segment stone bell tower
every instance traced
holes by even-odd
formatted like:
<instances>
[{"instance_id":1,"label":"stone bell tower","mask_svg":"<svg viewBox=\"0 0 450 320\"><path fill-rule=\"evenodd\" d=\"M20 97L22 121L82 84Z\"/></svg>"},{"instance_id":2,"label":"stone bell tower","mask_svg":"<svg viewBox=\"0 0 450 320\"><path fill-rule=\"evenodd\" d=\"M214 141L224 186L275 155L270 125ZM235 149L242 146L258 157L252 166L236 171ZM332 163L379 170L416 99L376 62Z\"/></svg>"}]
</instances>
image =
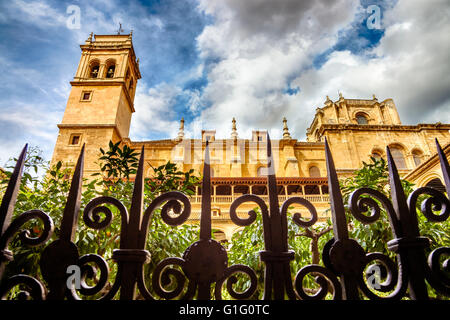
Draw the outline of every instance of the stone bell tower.
<instances>
[{"instance_id":1,"label":"stone bell tower","mask_svg":"<svg viewBox=\"0 0 450 320\"><path fill-rule=\"evenodd\" d=\"M58 125L59 131L52 159L52 164L62 160L64 166L70 167L74 166L82 145L86 143L85 166L85 176L89 176L93 172L98 171L97 161L99 156L99 148L106 148L110 140L114 142L122 141L128 137L132 113L134 112L134 100L137 82L141 77L139 69L139 62L136 58L132 42L132 33L125 35L95 35L91 34L85 43L80 46L82 52L81 57L74 79L70 82L72 87L62 121Z\"/></svg>"}]
</instances>

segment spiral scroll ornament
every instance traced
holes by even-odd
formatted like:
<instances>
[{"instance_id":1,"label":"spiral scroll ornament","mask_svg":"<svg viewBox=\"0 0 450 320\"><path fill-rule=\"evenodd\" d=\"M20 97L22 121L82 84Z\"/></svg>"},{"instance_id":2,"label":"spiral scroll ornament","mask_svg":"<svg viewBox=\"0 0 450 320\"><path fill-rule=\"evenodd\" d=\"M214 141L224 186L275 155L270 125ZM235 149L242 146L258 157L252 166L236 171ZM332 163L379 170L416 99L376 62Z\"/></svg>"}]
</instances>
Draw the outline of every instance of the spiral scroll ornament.
<instances>
[{"instance_id":1,"label":"spiral scroll ornament","mask_svg":"<svg viewBox=\"0 0 450 320\"><path fill-rule=\"evenodd\" d=\"M366 255L366 261L365 266L369 265L366 271L366 282L363 277L359 278L359 287L366 297L372 300L399 300L406 292L408 282L402 268L397 266L387 255L378 252L374 253L370 253ZM384 294L391 291L393 291L389 294ZM375 265L371 263L376 262ZM383 282L382 279L386 279ZM382 293L381 295L376 293Z\"/></svg>"},{"instance_id":2,"label":"spiral scroll ornament","mask_svg":"<svg viewBox=\"0 0 450 320\"><path fill-rule=\"evenodd\" d=\"M428 187L422 187L413 191L408 198L408 205L410 209L414 212L419 200L422 199L419 197L425 195L432 196L422 200L420 204L420 210L429 221L434 222L442 222L447 220L450 215L450 202L448 198L442 193L432 188ZM436 211L440 212L437 214L434 212Z\"/></svg>"},{"instance_id":3,"label":"spiral scroll ornament","mask_svg":"<svg viewBox=\"0 0 450 320\"><path fill-rule=\"evenodd\" d=\"M328 269L318 265L309 265L300 269L295 277L294 285L297 293L301 300L323 300L332 288L333 296L333 300L342 300L342 291L340 283L337 277ZM309 273L315 276L316 281L321 287L312 295L306 293L306 289L304 287L304 279Z\"/></svg>"},{"instance_id":4,"label":"spiral scroll ornament","mask_svg":"<svg viewBox=\"0 0 450 320\"><path fill-rule=\"evenodd\" d=\"M17 296L18 300L31 300L29 299L38 300L45 300L46 296L45 293L45 289L41 282L33 277L26 275L19 274L21 275L16 275L4 280L0 288L0 300L7 300L10 290L19 285L26 288L18 292Z\"/></svg>"},{"instance_id":5,"label":"spiral scroll ornament","mask_svg":"<svg viewBox=\"0 0 450 320\"><path fill-rule=\"evenodd\" d=\"M38 237L30 237L30 230L22 230L19 236L22 242L26 245L32 246L36 246L41 245L48 241L51 236L53 232L54 228L53 219L44 212L40 210L29 210L18 216L12 222L1 237L0 240L0 248L6 249L13 237L20 229L24 225L29 221L36 219L42 222L43 228L40 233Z\"/></svg>"},{"instance_id":6,"label":"spiral scroll ornament","mask_svg":"<svg viewBox=\"0 0 450 320\"><path fill-rule=\"evenodd\" d=\"M262 212L263 216L267 215L268 209L266 204L263 199L255 195L247 194L248 195L243 195L239 197L234 200L230 207L230 218L236 225L241 226L248 226L252 224L256 219L256 212L253 210L249 210L247 218L239 218L236 211L238 207L244 203L249 202L253 202L257 204Z\"/></svg>"},{"instance_id":7,"label":"spiral scroll ornament","mask_svg":"<svg viewBox=\"0 0 450 320\"><path fill-rule=\"evenodd\" d=\"M113 218L113 214L110 208L104 205L111 205L118 209L121 217L122 222L122 226L126 225L128 221L128 213L126 207L118 200L112 197L106 196L103 196L92 199L86 206L83 213L83 219L86 225L91 228L99 230L103 229L107 227L111 224ZM101 212L104 216L103 221L101 216Z\"/></svg>"},{"instance_id":8,"label":"spiral scroll ornament","mask_svg":"<svg viewBox=\"0 0 450 320\"><path fill-rule=\"evenodd\" d=\"M394 209L389 199L382 193L376 190L368 188L359 188L351 193L349 200L349 208L353 216L359 221L363 223L368 224L372 223L376 221L380 218L381 209L379 203L372 198L366 197L369 196L373 197L379 201L387 212L391 216L395 215ZM370 215L363 214L370 211Z\"/></svg>"},{"instance_id":9,"label":"spiral scroll ornament","mask_svg":"<svg viewBox=\"0 0 450 320\"><path fill-rule=\"evenodd\" d=\"M450 295L450 258L450 247L442 247L436 249L432 251L428 257L428 265L430 269L427 277L432 287L433 287L438 291L446 295ZM446 256L448 258L441 259Z\"/></svg>"},{"instance_id":10,"label":"spiral scroll ornament","mask_svg":"<svg viewBox=\"0 0 450 320\"><path fill-rule=\"evenodd\" d=\"M152 215L155 211L157 209L163 205L161 209L161 217L165 223L171 226L176 226L180 225L185 222L189 217L191 213L191 205L188 197L184 193L177 191L170 191L162 194L154 199L144 213L142 225L145 227L149 224Z\"/></svg>"},{"instance_id":11,"label":"spiral scroll ornament","mask_svg":"<svg viewBox=\"0 0 450 320\"><path fill-rule=\"evenodd\" d=\"M293 197L288 199L282 204L281 209L281 214L282 216L286 216L289 208L292 204L297 204L301 205L306 208L310 212L311 216L310 220L306 221L301 220L301 217L299 213L295 213L293 216L293 221L298 225L304 227L309 227L313 225L317 222L318 218L318 216L317 212L315 208L310 201L300 197Z\"/></svg>"},{"instance_id":12,"label":"spiral scroll ornament","mask_svg":"<svg viewBox=\"0 0 450 320\"><path fill-rule=\"evenodd\" d=\"M226 287L228 292L233 299L238 299L242 300L251 298L256 291L257 287L257 278L256 274L253 269L247 266L238 264L230 267L225 270L225 274L223 278L216 282L215 291L215 296L216 300L222 300L222 288L225 281L226 283ZM238 280L234 274L241 273L246 275L249 278L250 284L247 289L242 292L238 292L234 290L233 286Z\"/></svg>"},{"instance_id":13,"label":"spiral scroll ornament","mask_svg":"<svg viewBox=\"0 0 450 320\"><path fill-rule=\"evenodd\" d=\"M95 295L104 289L108 281L109 273L109 268L107 262L100 256L96 254L88 254L79 258L77 266L80 266L81 274L80 283L80 287L78 290L82 295L89 296ZM69 290L70 290L73 299L77 300L81 300L76 291L73 285ZM88 285L88 279L92 279L95 284L92 286ZM97 270L100 270L100 275L98 279L96 278Z\"/></svg>"},{"instance_id":14,"label":"spiral scroll ornament","mask_svg":"<svg viewBox=\"0 0 450 320\"><path fill-rule=\"evenodd\" d=\"M186 278L184 274L179 270L168 266L174 266L176 265L183 268L185 264L184 260L180 258L166 258L159 263L156 267L153 273L152 278L152 286L157 295L165 299L173 299L181 295L185 286ZM146 295L151 296L148 290ZM170 287L172 289L164 289Z\"/></svg>"}]
</instances>

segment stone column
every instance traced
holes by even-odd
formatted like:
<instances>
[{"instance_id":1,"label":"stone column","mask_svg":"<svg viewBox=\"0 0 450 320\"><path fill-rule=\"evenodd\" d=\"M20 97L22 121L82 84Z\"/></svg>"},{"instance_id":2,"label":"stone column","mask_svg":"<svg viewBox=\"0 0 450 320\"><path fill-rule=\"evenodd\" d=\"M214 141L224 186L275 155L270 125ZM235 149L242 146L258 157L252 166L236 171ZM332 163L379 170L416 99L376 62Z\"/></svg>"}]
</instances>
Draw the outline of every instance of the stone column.
<instances>
[{"instance_id":1,"label":"stone column","mask_svg":"<svg viewBox=\"0 0 450 320\"><path fill-rule=\"evenodd\" d=\"M98 78L101 78L99 79L105 78L105 67L106 67L105 63L101 63L99 67L99 71L97 79Z\"/></svg>"},{"instance_id":2,"label":"stone column","mask_svg":"<svg viewBox=\"0 0 450 320\"><path fill-rule=\"evenodd\" d=\"M123 78L125 81L126 71L127 59L128 57L126 53L123 53L121 59L121 64L119 76Z\"/></svg>"}]
</instances>

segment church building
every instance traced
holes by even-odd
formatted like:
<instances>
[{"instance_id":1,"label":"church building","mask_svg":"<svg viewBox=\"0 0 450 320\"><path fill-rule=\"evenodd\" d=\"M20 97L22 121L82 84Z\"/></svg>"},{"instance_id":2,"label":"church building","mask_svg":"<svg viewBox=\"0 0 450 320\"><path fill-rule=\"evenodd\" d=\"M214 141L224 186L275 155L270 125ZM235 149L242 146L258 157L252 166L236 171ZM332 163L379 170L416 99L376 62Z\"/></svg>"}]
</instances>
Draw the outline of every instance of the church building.
<instances>
[{"instance_id":1,"label":"church building","mask_svg":"<svg viewBox=\"0 0 450 320\"><path fill-rule=\"evenodd\" d=\"M202 171L206 140L210 144L212 196L212 227L217 230L216 239L229 239L238 228L229 218L229 208L234 199L243 194L255 194L268 201L265 169L267 164L266 151L266 131L254 130L251 137L242 137L238 135L237 120L230 115L230 137L223 139L216 139L214 128L205 128L200 139L184 137L184 119L181 119L178 135L164 140L132 141L129 136L131 118L135 110L134 99L137 85L140 78L139 61L135 54L132 42L132 35L91 35L81 46L81 57L74 79L70 83L72 87L62 121L58 125L59 131L51 163L62 161L65 167L73 167L84 143L86 147L84 176L88 177L99 170L98 160L101 148L107 148L109 141L118 142L138 150L145 148L146 177L151 177L152 171L151 166L160 166L169 160L177 164L178 170L187 171L193 168L199 176ZM330 213L325 161L324 138L328 141L339 177L350 177L370 156L386 158L385 149L389 146L400 173L403 177L419 186L431 185L441 189L443 180L436 153L435 138L439 140L447 157L450 157L450 124L439 123L431 124L403 125L393 100L389 98L379 101L375 95L370 99L347 99L340 94L339 100L333 101L327 97L322 107L316 109L315 116L306 132L308 140L300 141L291 136L286 119L277 113L272 116L280 118L283 134L280 139L271 138L280 204L289 197L300 196L312 202L316 208L321 219L326 219ZM201 188L197 187L191 201L192 205L191 222L199 221L201 205ZM244 203L237 212L244 214L253 207Z\"/></svg>"}]
</instances>

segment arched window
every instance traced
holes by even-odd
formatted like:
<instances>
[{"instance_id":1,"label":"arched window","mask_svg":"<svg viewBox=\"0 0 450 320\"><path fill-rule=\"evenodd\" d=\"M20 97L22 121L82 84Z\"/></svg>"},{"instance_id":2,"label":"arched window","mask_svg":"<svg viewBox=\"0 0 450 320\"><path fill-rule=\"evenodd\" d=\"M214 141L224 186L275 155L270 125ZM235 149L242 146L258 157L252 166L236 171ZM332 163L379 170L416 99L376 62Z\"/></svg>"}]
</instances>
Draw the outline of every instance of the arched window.
<instances>
[{"instance_id":1,"label":"arched window","mask_svg":"<svg viewBox=\"0 0 450 320\"><path fill-rule=\"evenodd\" d=\"M389 148L392 156L396 165L398 169L406 169L406 163L403 154L402 150L398 147L397 146L393 146Z\"/></svg>"},{"instance_id":2,"label":"arched window","mask_svg":"<svg viewBox=\"0 0 450 320\"><path fill-rule=\"evenodd\" d=\"M382 157L380 152L378 151L373 151L371 155L372 157L378 160L380 160Z\"/></svg>"},{"instance_id":3,"label":"arched window","mask_svg":"<svg viewBox=\"0 0 450 320\"><path fill-rule=\"evenodd\" d=\"M90 78L97 78L99 73L99 67L100 67L98 62L93 62L90 66L90 72L89 74Z\"/></svg>"},{"instance_id":4,"label":"arched window","mask_svg":"<svg viewBox=\"0 0 450 320\"><path fill-rule=\"evenodd\" d=\"M366 116L364 114L360 113L356 115L356 120L358 124L363 125L368 124L368 120Z\"/></svg>"},{"instance_id":5,"label":"arched window","mask_svg":"<svg viewBox=\"0 0 450 320\"><path fill-rule=\"evenodd\" d=\"M112 78L114 77L115 69L115 64L113 63L109 65L108 64L106 74L106 78Z\"/></svg>"},{"instance_id":6,"label":"arched window","mask_svg":"<svg viewBox=\"0 0 450 320\"><path fill-rule=\"evenodd\" d=\"M418 150L414 150L412 153L413 158L415 166L419 166L422 162L422 152Z\"/></svg>"},{"instance_id":7,"label":"arched window","mask_svg":"<svg viewBox=\"0 0 450 320\"><path fill-rule=\"evenodd\" d=\"M311 166L309 169L309 176L312 177L320 177L320 171L318 167L316 166Z\"/></svg>"}]
</instances>

